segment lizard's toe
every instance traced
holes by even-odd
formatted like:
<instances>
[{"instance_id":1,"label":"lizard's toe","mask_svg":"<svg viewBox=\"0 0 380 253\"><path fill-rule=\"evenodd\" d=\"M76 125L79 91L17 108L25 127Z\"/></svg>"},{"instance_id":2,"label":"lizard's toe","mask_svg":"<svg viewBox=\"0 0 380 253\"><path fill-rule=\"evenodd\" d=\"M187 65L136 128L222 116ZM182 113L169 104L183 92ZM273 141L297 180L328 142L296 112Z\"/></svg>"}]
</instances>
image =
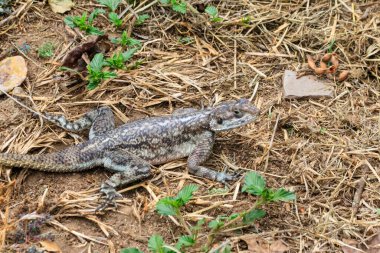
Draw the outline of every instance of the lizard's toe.
<instances>
[{"instance_id":1,"label":"lizard's toe","mask_svg":"<svg viewBox=\"0 0 380 253\"><path fill-rule=\"evenodd\" d=\"M95 212L101 211L110 206L116 207L117 206L115 200L123 197L122 196L122 195L116 191L114 187L104 184L103 186L102 184L100 191L103 195L101 198L102 199L102 203L96 208Z\"/></svg>"}]
</instances>

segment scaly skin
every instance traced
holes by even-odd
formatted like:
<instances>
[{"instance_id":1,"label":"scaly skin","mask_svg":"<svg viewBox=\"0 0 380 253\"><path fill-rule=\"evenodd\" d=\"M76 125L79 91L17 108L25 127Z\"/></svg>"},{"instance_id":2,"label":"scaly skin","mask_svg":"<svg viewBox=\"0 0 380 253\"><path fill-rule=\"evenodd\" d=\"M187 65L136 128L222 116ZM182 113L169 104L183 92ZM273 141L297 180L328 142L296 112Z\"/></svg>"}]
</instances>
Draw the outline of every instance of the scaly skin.
<instances>
[{"instance_id":1,"label":"scaly skin","mask_svg":"<svg viewBox=\"0 0 380 253\"><path fill-rule=\"evenodd\" d=\"M72 172L90 169L98 166L102 166L117 173L101 185L101 192L105 194L106 200L99 210L112 203L113 199L118 196L115 188L150 176L150 165L157 165L188 156L189 173L221 182L233 180L234 176L209 169L200 165L207 159L212 150L215 133L221 131L225 131L245 125L255 120L260 111L245 99L224 103L215 107L203 110L187 109L182 109L169 116L147 118L131 122L114 129L113 113L107 106L88 113L82 118L72 123L61 116L47 116L51 121L68 130L77 131L91 127L89 140L80 144L69 147L59 152L37 155L27 155L0 153L0 165L33 169L37 170L55 172Z\"/></svg>"}]
</instances>

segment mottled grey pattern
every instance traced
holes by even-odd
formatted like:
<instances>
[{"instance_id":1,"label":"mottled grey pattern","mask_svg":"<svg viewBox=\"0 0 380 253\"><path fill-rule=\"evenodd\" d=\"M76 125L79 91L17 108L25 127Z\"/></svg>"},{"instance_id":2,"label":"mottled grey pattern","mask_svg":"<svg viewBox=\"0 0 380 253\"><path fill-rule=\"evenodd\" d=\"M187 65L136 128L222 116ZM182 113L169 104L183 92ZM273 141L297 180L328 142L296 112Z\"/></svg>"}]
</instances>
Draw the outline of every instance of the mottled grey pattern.
<instances>
[{"instance_id":1,"label":"mottled grey pattern","mask_svg":"<svg viewBox=\"0 0 380 253\"><path fill-rule=\"evenodd\" d=\"M110 109L106 107L87 113L84 117L73 122L69 122L62 116L49 116L49 119L65 129L77 131L91 127L89 140L76 146L69 147L59 152L41 155L25 155L0 153L0 165L28 168L45 171L62 172L79 171L93 168L97 166L102 166L117 173L101 185L101 192L105 194L106 199L99 209L103 208L112 203L113 199L117 197L116 187L134 182L150 176L150 165L157 165L188 156L188 164L189 172L197 176L219 181L223 183L234 179L233 175L215 171L200 165L209 157L212 150L215 133L221 131L225 131L245 125L255 120L259 113L258 109L250 104L246 99L224 103L213 108L209 108L204 110L186 109L179 110L172 115L160 117L153 117L130 122L115 129L114 124L114 118Z\"/></svg>"}]
</instances>

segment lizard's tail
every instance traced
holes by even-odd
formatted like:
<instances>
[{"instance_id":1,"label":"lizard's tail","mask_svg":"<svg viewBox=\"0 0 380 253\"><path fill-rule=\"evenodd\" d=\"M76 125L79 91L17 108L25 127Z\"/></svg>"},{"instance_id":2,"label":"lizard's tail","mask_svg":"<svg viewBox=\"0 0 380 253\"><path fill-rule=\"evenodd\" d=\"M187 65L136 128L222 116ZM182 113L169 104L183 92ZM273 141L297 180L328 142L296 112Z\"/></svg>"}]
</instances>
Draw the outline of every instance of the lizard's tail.
<instances>
[{"instance_id":1,"label":"lizard's tail","mask_svg":"<svg viewBox=\"0 0 380 253\"><path fill-rule=\"evenodd\" d=\"M38 155L19 154L5 153L0 153L0 165L15 167L25 168L43 171L54 172L67 172L80 171L89 168L83 168L80 163L76 160L74 156L67 156L67 152L56 152L58 153L53 153Z\"/></svg>"}]
</instances>

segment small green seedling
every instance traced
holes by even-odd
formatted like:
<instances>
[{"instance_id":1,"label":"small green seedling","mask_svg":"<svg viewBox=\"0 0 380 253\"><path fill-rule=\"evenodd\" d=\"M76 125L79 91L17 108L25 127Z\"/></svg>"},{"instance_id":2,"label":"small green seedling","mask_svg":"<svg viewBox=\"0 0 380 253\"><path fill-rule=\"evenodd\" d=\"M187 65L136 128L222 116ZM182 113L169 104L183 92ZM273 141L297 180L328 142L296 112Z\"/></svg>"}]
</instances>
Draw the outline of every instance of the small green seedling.
<instances>
[{"instance_id":1,"label":"small green seedling","mask_svg":"<svg viewBox=\"0 0 380 253\"><path fill-rule=\"evenodd\" d=\"M118 44L124 47L126 46L133 47L139 47L141 46L141 42L138 40L128 37L127 33L128 32L124 31L121 36L120 38L115 38L111 39L111 42L115 44Z\"/></svg>"},{"instance_id":2,"label":"small green seedling","mask_svg":"<svg viewBox=\"0 0 380 253\"><path fill-rule=\"evenodd\" d=\"M115 54L111 57L105 60L105 66L109 66L110 68L117 69L124 69L126 68L125 63L126 62L130 59L131 59L138 49L136 48L132 48L125 52L121 53L117 53Z\"/></svg>"},{"instance_id":3,"label":"small green seedling","mask_svg":"<svg viewBox=\"0 0 380 253\"><path fill-rule=\"evenodd\" d=\"M140 26L138 25L142 25L145 21L146 20L150 18L150 15L148 14L141 14L143 15L138 15L136 21L135 20L135 25Z\"/></svg>"},{"instance_id":4,"label":"small green seedling","mask_svg":"<svg viewBox=\"0 0 380 253\"><path fill-rule=\"evenodd\" d=\"M109 19L115 27L119 28L121 27L123 22L122 21L115 12L111 12L111 14L110 12L108 16L109 18Z\"/></svg>"},{"instance_id":5,"label":"small green seedling","mask_svg":"<svg viewBox=\"0 0 380 253\"><path fill-rule=\"evenodd\" d=\"M115 12L118 6L121 2L121 0L97 0L98 3L103 5L109 8L111 12Z\"/></svg>"},{"instance_id":6,"label":"small green seedling","mask_svg":"<svg viewBox=\"0 0 380 253\"><path fill-rule=\"evenodd\" d=\"M244 25L248 25L252 22L253 18L250 16L248 15L243 17L242 16L241 21Z\"/></svg>"},{"instance_id":7,"label":"small green seedling","mask_svg":"<svg viewBox=\"0 0 380 253\"><path fill-rule=\"evenodd\" d=\"M49 58L53 56L54 54L54 44L50 42L49 42L42 44L38 49L38 56L41 58Z\"/></svg>"},{"instance_id":8,"label":"small green seedling","mask_svg":"<svg viewBox=\"0 0 380 253\"><path fill-rule=\"evenodd\" d=\"M101 70L105 65L106 67L106 63L104 59L104 55L101 53L97 53L93 58L90 63L87 67L88 73L88 77L87 77L89 82L87 86L88 89L91 90L95 89L104 79L108 79L117 77L117 74L113 72L109 72Z\"/></svg>"},{"instance_id":9,"label":"small green seedling","mask_svg":"<svg viewBox=\"0 0 380 253\"><path fill-rule=\"evenodd\" d=\"M185 37L179 37L178 40L179 43L186 45L192 44L194 41L195 40L191 37L187 36Z\"/></svg>"},{"instance_id":10,"label":"small green seedling","mask_svg":"<svg viewBox=\"0 0 380 253\"><path fill-rule=\"evenodd\" d=\"M210 15L210 21L213 22L221 22L223 19L222 18L218 16L218 11L216 7L214 6L210 6L210 5L206 7L205 12Z\"/></svg>"},{"instance_id":11,"label":"small green seedling","mask_svg":"<svg viewBox=\"0 0 380 253\"><path fill-rule=\"evenodd\" d=\"M171 7L173 10L182 14L185 14L187 11L187 7L186 3L181 1L182 0L160 0L161 3L167 5L171 6Z\"/></svg>"},{"instance_id":12,"label":"small green seedling","mask_svg":"<svg viewBox=\"0 0 380 253\"><path fill-rule=\"evenodd\" d=\"M255 172L249 172L246 176L242 191L254 195L258 197L256 201L250 209L238 213L234 213L228 216L222 215L208 222L208 229L207 242L203 243L202 250L208 252L211 247L215 242L215 236L228 229L230 231L240 229L245 226L248 226L257 220L263 218L267 213L263 210L259 208L263 205L271 202L282 201L291 201L295 199L295 194L283 189L274 190L266 187L266 183L263 177L259 174ZM189 235L182 235L174 246L167 245L161 236L157 235L153 235L149 240L148 247L151 252L158 253L182 253L184 248L194 246L197 241L203 239L197 236L202 229L207 229L204 225L205 219L198 220L196 225L188 227L181 213L181 208L190 201L194 192L199 188L195 185L187 185L174 197L166 197L158 201L156 208L157 212L163 215L167 216L171 215L176 217ZM231 253L231 247L228 243L220 248L217 252L222 253ZM129 248L127 249L122 249L121 253L143 253L138 248Z\"/></svg>"},{"instance_id":13,"label":"small green seedling","mask_svg":"<svg viewBox=\"0 0 380 253\"><path fill-rule=\"evenodd\" d=\"M72 28L78 27L80 30L84 31L88 34L97 35L103 35L104 33L97 28L93 26L93 22L96 17L100 14L104 14L105 12L104 10L100 9L95 9L87 18L87 12L85 12L80 16L66 16L64 20L65 24Z\"/></svg>"},{"instance_id":14,"label":"small green seedling","mask_svg":"<svg viewBox=\"0 0 380 253\"><path fill-rule=\"evenodd\" d=\"M171 215L177 216L182 214L180 212L180 207L184 206L185 204L189 202L192 197L194 192L198 190L198 186L196 185L191 184L186 186L180 191L179 192L176 197L166 197L162 199L159 200L156 206L156 209L158 213L166 216Z\"/></svg>"}]
</instances>

